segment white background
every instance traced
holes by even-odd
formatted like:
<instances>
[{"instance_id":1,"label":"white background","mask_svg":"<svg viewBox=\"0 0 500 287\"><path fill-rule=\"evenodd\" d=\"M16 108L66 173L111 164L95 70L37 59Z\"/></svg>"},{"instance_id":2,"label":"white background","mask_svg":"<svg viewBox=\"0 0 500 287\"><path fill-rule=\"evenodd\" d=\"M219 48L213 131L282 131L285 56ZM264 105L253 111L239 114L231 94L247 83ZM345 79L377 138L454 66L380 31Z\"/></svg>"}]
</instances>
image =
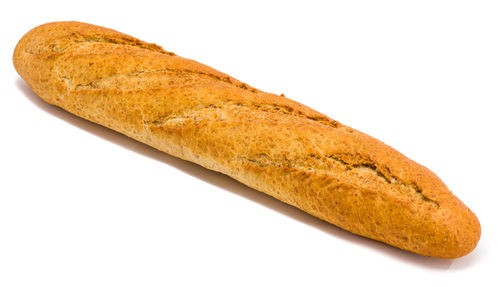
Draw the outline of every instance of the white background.
<instances>
[{"instance_id":1,"label":"white background","mask_svg":"<svg viewBox=\"0 0 500 287\"><path fill-rule=\"evenodd\" d=\"M499 178L500 14L499 1L434 1L324 1L278 2L160 1L109 2L103 1L11 1L2 1L0 70L2 82L0 101L0 286L343 286L347 285L422 286L438 285L457 286L498 285L499 231ZM13 67L11 59L15 45L22 35L37 25L56 20L78 20L116 29L216 68L262 90L286 95L387 143L437 173L455 194L473 210L481 221L483 233L477 249L467 256L456 260L442 260L422 257L348 233L240 184L225 176L169 156L105 128L80 119L41 101L18 76Z\"/></svg>"}]
</instances>

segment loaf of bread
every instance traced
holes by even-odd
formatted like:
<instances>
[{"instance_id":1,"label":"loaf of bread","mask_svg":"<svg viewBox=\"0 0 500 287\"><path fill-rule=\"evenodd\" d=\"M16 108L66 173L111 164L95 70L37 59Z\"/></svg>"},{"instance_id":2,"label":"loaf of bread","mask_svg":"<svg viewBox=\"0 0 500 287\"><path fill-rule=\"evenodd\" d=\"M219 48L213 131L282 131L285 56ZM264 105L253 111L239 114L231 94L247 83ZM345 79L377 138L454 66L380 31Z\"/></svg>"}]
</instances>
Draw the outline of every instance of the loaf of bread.
<instances>
[{"instance_id":1,"label":"loaf of bread","mask_svg":"<svg viewBox=\"0 0 500 287\"><path fill-rule=\"evenodd\" d=\"M474 213L449 191L445 185L434 173L381 142L286 97L263 92L214 69L192 60L180 57L157 46L107 28L76 22L56 22L38 26L24 35L15 48L13 59L16 70L39 97L48 102L86 119L117 131L169 154L225 174L243 183L348 231L422 255L443 258L458 258L472 251L478 243L481 231L479 222Z\"/></svg>"}]
</instances>

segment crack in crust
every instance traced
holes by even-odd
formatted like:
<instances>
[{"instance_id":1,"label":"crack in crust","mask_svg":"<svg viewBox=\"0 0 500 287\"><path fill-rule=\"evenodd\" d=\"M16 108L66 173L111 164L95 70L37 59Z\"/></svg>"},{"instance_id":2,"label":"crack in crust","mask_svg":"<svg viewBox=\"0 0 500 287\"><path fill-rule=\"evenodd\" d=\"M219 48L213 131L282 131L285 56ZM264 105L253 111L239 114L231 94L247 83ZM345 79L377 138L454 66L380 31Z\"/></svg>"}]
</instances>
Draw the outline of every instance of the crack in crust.
<instances>
[{"instance_id":1,"label":"crack in crust","mask_svg":"<svg viewBox=\"0 0 500 287\"><path fill-rule=\"evenodd\" d=\"M344 166L346 171L349 171L353 169L368 169L372 171L375 175L385 180L386 183L390 185L393 184L401 186L409 189L413 192L417 194L418 197L426 202L430 203L438 208L440 207L439 203L431 199L424 195L422 189L414 182L407 183L403 181L397 177L393 175L388 167L380 167L374 162L367 159L363 159L355 163L350 163L343 160L341 158L345 158L346 154L334 154L326 156L338 162L343 166Z\"/></svg>"},{"instance_id":2,"label":"crack in crust","mask_svg":"<svg viewBox=\"0 0 500 287\"><path fill-rule=\"evenodd\" d=\"M195 120L198 120L195 114L205 109L213 110L217 109L221 109L225 110L233 108L242 108L255 109L259 111L271 113L277 113L302 118L319 123L320 124L334 128L344 128L348 132L352 132L352 129L345 126L336 121L330 119L325 116L311 116L307 115L302 112L285 105L254 103L245 103L241 101L223 101L221 102L212 104L196 109L186 111L181 115L168 115L149 121L144 121L145 126L146 125L164 126L171 120L182 118L187 118Z\"/></svg>"},{"instance_id":3,"label":"crack in crust","mask_svg":"<svg viewBox=\"0 0 500 287\"><path fill-rule=\"evenodd\" d=\"M175 53L167 51L165 51L162 47L155 44L146 43L132 38L111 38L104 35L94 35L90 36L84 36L83 39L75 39L73 43L79 43L83 42L88 43L106 43L123 45L127 45L137 47L164 54L172 56L175 56Z\"/></svg>"},{"instance_id":4,"label":"crack in crust","mask_svg":"<svg viewBox=\"0 0 500 287\"><path fill-rule=\"evenodd\" d=\"M131 37L110 37L106 35L101 34L89 35L82 35L78 33L74 32L69 35L69 37L74 44L85 43L104 43L122 45L137 47L142 49L146 49L152 51L171 56L176 56L173 52L166 51L160 46L153 44L147 43Z\"/></svg>"},{"instance_id":5,"label":"crack in crust","mask_svg":"<svg viewBox=\"0 0 500 287\"><path fill-rule=\"evenodd\" d=\"M436 208L440 207L439 203L425 196L417 184L413 182L407 183L392 175L389 175L390 181L387 174L382 173L374 162L366 162L354 164L350 164L338 159L336 154L322 156L315 154L310 154L310 157L318 161L315 165L306 165L302 164L308 160L302 159L291 160L286 158L282 159L275 159L271 158L266 154L261 154L257 156L249 158L247 157L240 157L239 159L264 168L272 166L285 166L289 168L294 168L306 172L313 172L324 171L328 173L335 173L329 165L320 164L328 159L332 159L345 169L345 172L360 171L369 171L374 175L384 180L386 184L391 186L387 189L394 192L405 193L411 193L419 199L431 205Z\"/></svg>"},{"instance_id":6,"label":"crack in crust","mask_svg":"<svg viewBox=\"0 0 500 287\"><path fill-rule=\"evenodd\" d=\"M129 36L120 36L114 37L102 34L86 35L76 32L72 32L71 34L65 35L52 39L52 43L47 47L41 47L37 50L24 49L24 52L28 54L42 54L48 51L53 53L60 54L64 52L69 48L74 48L75 44L88 43L103 43L136 47L171 56L175 56L174 52L165 51L161 46L151 43L147 43Z\"/></svg>"},{"instance_id":7,"label":"crack in crust","mask_svg":"<svg viewBox=\"0 0 500 287\"><path fill-rule=\"evenodd\" d=\"M126 74L117 74L103 78L97 79L85 84L79 84L74 87L75 90L92 89L100 88L100 84L107 81L121 77L137 77L143 75L147 75L157 73L177 73L194 74L212 79L226 83L245 90L248 90L254 93L258 93L257 89L250 87L244 83L237 83L233 82L229 76L223 77L211 73L207 73L199 71L195 71L187 69L179 69L166 68L162 69L156 69L144 70L133 72Z\"/></svg>"}]
</instances>

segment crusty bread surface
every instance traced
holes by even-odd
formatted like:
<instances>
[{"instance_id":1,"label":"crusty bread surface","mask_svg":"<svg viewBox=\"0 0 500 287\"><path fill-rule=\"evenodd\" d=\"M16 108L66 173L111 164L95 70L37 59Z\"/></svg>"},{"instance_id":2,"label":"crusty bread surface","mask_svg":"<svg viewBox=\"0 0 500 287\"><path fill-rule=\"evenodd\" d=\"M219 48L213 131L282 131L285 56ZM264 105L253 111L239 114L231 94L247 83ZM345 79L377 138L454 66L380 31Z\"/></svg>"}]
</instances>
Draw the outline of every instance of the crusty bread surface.
<instances>
[{"instance_id":1,"label":"crusty bread surface","mask_svg":"<svg viewBox=\"0 0 500 287\"><path fill-rule=\"evenodd\" d=\"M107 28L76 22L55 22L39 26L28 32L18 43L13 58L15 68L36 94L49 103L60 107L74 114L117 131L167 153L225 174L243 183L348 231L422 255L443 258L456 258L471 252L478 243L481 232L480 224L474 213L449 191L445 185L434 173L381 142L288 98L260 91L221 72L192 60L180 57L157 46Z\"/></svg>"}]
</instances>

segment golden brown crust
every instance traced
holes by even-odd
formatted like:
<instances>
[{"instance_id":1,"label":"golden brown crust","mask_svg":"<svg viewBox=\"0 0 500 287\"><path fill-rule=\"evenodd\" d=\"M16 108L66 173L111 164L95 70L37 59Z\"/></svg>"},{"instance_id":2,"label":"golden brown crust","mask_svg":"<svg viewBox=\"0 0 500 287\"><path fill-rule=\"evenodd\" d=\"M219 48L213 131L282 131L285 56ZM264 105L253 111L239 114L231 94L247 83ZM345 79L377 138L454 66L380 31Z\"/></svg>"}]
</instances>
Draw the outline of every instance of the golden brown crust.
<instances>
[{"instance_id":1,"label":"golden brown crust","mask_svg":"<svg viewBox=\"0 0 500 287\"><path fill-rule=\"evenodd\" d=\"M281 96L262 92L212 68L178 56L161 48L107 28L76 22L56 22L39 26L27 33L19 42L15 50L13 61L17 71L36 93L46 101L82 117L125 134L165 152L226 174L246 184L349 231L420 254L433 257L452 258L463 256L474 249L480 237L480 224L471 210L455 197L435 174L380 141L335 121L301 104Z\"/></svg>"}]
</instances>

